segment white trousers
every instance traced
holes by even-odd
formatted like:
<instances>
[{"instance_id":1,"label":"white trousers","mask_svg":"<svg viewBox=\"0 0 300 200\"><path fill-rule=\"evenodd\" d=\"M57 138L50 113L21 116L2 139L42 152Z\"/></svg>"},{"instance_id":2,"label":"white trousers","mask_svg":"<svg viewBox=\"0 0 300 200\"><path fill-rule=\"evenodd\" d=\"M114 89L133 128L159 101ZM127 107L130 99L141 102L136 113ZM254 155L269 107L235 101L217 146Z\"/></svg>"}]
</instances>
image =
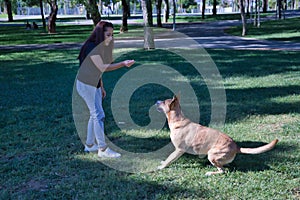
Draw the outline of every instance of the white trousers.
<instances>
[{"instance_id":1,"label":"white trousers","mask_svg":"<svg viewBox=\"0 0 300 200\"><path fill-rule=\"evenodd\" d=\"M76 88L79 94L84 100L88 108L90 113L90 117L88 122L87 131L87 135L86 144L89 145L95 144L95 140L96 140L99 148L105 148L106 146L104 131L104 122L105 114L102 105L102 93L101 88L97 88L86 84L81 82L82 81L77 80L76 83Z\"/></svg>"}]
</instances>

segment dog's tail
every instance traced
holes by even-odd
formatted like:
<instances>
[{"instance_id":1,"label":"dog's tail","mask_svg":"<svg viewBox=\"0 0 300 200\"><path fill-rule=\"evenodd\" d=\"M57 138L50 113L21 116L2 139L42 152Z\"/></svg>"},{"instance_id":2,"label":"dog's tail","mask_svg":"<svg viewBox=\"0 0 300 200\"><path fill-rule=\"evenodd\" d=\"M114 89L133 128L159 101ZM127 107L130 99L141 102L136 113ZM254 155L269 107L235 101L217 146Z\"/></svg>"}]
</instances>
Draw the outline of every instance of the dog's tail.
<instances>
[{"instance_id":1,"label":"dog's tail","mask_svg":"<svg viewBox=\"0 0 300 200\"><path fill-rule=\"evenodd\" d=\"M260 147L254 148L240 148L238 153L251 154L258 154L263 153L272 149L273 149L279 140L277 139L274 140L268 144L265 145Z\"/></svg>"}]
</instances>

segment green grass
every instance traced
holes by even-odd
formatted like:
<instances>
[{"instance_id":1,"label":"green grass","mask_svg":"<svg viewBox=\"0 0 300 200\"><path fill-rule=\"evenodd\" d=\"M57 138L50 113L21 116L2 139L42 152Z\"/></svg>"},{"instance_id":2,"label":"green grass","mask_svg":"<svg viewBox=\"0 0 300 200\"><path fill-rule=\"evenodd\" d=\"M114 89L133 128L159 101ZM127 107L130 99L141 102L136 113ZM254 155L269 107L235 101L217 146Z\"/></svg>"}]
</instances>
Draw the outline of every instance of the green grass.
<instances>
[{"instance_id":1,"label":"green grass","mask_svg":"<svg viewBox=\"0 0 300 200\"><path fill-rule=\"evenodd\" d=\"M185 155L166 169L149 173L128 173L115 170L106 166L93 154L85 154L72 117L72 90L78 67L76 57L79 50L50 51L35 50L31 51L2 51L0 55L0 83L1 87L0 110L0 138L1 142L0 153L0 199L148 199L299 199L300 165L299 135L300 131L300 73L299 52L287 51L260 51L208 50L219 69L225 85L227 100L226 126L220 128L236 140L239 145L247 147L257 146L278 137L280 141L274 150L260 155L238 155L233 163L228 166L226 175L206 177L205 172L215 169L206 160L192 155ZM105 74L104 80L108 95L104 102L106 114L106 133L112 142L126 150L134 152L148 152L161 147L169 142L168 130L164 129L155 134L151 130L129 134L119 131L112 117L110 101L112 90L120 77L132 68L120 70ZM209 94L201 76L193 71L188 63L169 52L158 50L147 52L135 50L129 54L138 61L133 68L144 62L154 62L158 60L163 64L171 66L188 78L199 99L201 110L201 123L209 125L211 104ZM149 123L148 110L155 100L169 97L173 94L165 88L154 85L147 85L134 92L131 103L131 114L136 123L143 125ZM132 137L135 134L148 134L155 135L145 139Z\"/></svg>"},{"instance_id":2,"label":"green grass","mask_svg":"<svg viewBox=\"0 0 300 200\"><path fill-rule=\"evenodd\" d=\"M65 43L81 43L86 40L86 39L91 33L93 29L93 25L69 25L57 24L57 33L53 34L49 34L44 30L41 27L37 30L25 30L25 24L21 24L19 25L6 25L0 26L1 35L0 36L0 45L9 45L32 44L42 44ZM142 26L133 25L129 25L129 31L125 33L119 33L120 25L114 25L114 38L117 40L121 38L138 38L143 39L144 30ZM164 31L164 29L154 28L153 29L156 33Z\"/></svg>"},{"instance_id":3,"label":"green grass","mask_svg":"<svg viewBox=\"0 0 300 200\"><path fill-rule=\"evenodd\" d=\"M37 30L26 30L25 26L1 26L0 28L2 33L0 37L1 45L27 44L44 44L73 42L84 41L87 37L87 35L91 33L93 26L57 26L57 34L49 34L41 28Z\"/></svg>"},{"instance_id":4,"label":"green grass","mask_svg":"<svg viewBox=\"0 0 300 200\"><path fill-rule=\"evenodd\" d=\"M7 14L2 14L4 13L0 14L0 18L7 18Z\"/></svg>"},{"instance_id":5,"label":"green grass","mask_svg":"<svg viewBox=\"0 0 300 200\"><path fill-rule=\"evenodd\" d=\"M93 26L89 25L57 25L57 34L49 34L44 30L41 27L37 30L26 30L25 26L0 26L1 35L0 38L0 45L7 45L30 44L48 44L59 43L78 42L84 42L93 29ZM115 25L115 32L114 34L117 39L118 37L118 31L120 27L117 25ZM137 27L131 27L132 30L139 28Z\"/></svg>"},{"instance_id":6,"label":"green grass","mask_svg":"<svg viewBox=\"0 0 300 200\"><path fill-rule=\"evenodd\" d=\"M279 20L275 20L263 22L261 22L261 27L257 28L258 27L255 27L251 24L248 25L248 31L246 37L253 38L269 40L283 41L300 42L300 29L298 21L299 22L300 18L290 18L292 19ZM239 26L237 27L233 27L227 30L226 32L230 34L240 36L242 28L243 27Z\"/></svg>"},{"instance_id":7,"label":"green grass","mask_svg":"<svg viewBox=\"0 0 300 200\"><path fill-rule=\"evenodd\" d=\"M18 25L8 25L11 23L4 23L0 28L1 33L0 38L0 45L36 44L70 43L80 43L86 39L91 32L93 28L91 25L66 25L59 23L57 25L57 34L49 34L44 30L40 29L27 31L25 28L25 20L14 22ZM262 22L260 28L254 27L252 25L248 25L248 33L245 37L269 40L300 42L300 32L298 24L299 18L293 18L284 20L268 21ZM143 26L129 25L129 32L121 34L119 33L120 25L115 25L114 33L116 40L123 38L136 38L143 39ZM219 20L240 19L239 14L232 14L228 15L217 15L216 17L210 16L206 16L206 18L203 22ZM201 22L200 16L177 16L176 19L176 23ZM239 36L241 35L241 26L237 26L226 30L227 33ZM57 22L73 21L77 19L61 19ZM154 32L160 32L164 29L154 28ZM172 23L172 17L168 22ZM28 20L32 22L37 20Z\"/></svg>"}]
</instances>

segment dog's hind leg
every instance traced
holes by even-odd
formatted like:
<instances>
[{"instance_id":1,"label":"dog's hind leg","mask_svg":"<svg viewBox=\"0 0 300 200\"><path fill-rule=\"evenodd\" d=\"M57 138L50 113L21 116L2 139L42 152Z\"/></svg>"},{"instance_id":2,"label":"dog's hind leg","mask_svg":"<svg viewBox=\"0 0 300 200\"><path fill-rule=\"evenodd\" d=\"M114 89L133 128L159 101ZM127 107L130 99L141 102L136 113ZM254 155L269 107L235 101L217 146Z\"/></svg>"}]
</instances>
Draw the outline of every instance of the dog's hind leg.
<instances>
[{"instance_id":1,"label":"dog's hind leg","mask_svg":"<svg viewBox=\"0 0 300 200\"><path fill-rule=\"evenodd\" d=\"M224 165L222 165L214 159L211 159L209 155L209 160L213 166L217 167L218 171L210 172L208 172L204 175L208 176L217 174L221 174L225 172L223 166Z\"/></svg>"},{"instance_id":2,"label":"dog's hind leg","mask_svg":"<svg viewBox=\"0 0 300 200\"><path fill-rule=\"evenodd\" d=\"M210 172L208 172L204 175L208 176L217 174L221 174L225 172L223 167L217 167L218 171Z\"/></svg>"},{"instance_id":3,"label":"dog's hind leg","mask_svg":"<svg viewBox=\"0 0 300 200\"><path fill-rule=\"evenodd\" d=\"M224 153L218 154L219 153L213 154L215 153L209 153L208 155L208 159L211 163L213 166L217 167L218 171L212 172L207 172L206 175L208 176L217 174L221 174L225 172L224 168L222 167L225 165L232 162L235 157L235 154L228 153Z\"/></svg>"},{"instance_id":4,"label":"dog's hind leg","mask_svg":"<svg viewBox=\"0 0 300 200\"><path fill-rule=\"evenodd\" d=\"M161 164L158 168L159 170L160 168L160 170L164 168L180 157L180 156L184 154L184 151L177 149L172 153L170 154L166 160L161 162Z\"/></svg>"}]
</instances>

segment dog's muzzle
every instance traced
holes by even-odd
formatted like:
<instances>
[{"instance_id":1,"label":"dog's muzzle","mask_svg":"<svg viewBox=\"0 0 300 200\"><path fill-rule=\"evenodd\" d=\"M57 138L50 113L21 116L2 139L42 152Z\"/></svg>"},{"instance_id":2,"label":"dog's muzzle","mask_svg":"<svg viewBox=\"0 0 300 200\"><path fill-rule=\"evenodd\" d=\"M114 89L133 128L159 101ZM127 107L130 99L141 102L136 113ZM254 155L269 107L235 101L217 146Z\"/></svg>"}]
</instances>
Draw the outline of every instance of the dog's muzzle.
<instances>
[{"instance_id":1,"label":"dog's muzzle","mask_svg":"<svg viewBox=\"0 0 300 200\"><path fill-rule=\"evenodd\" d=\"M159 112L163 112L163 110L160 106L162 102L163 101L157 101L156 103L157 111Z\"/></svg>"}]
</instances>

